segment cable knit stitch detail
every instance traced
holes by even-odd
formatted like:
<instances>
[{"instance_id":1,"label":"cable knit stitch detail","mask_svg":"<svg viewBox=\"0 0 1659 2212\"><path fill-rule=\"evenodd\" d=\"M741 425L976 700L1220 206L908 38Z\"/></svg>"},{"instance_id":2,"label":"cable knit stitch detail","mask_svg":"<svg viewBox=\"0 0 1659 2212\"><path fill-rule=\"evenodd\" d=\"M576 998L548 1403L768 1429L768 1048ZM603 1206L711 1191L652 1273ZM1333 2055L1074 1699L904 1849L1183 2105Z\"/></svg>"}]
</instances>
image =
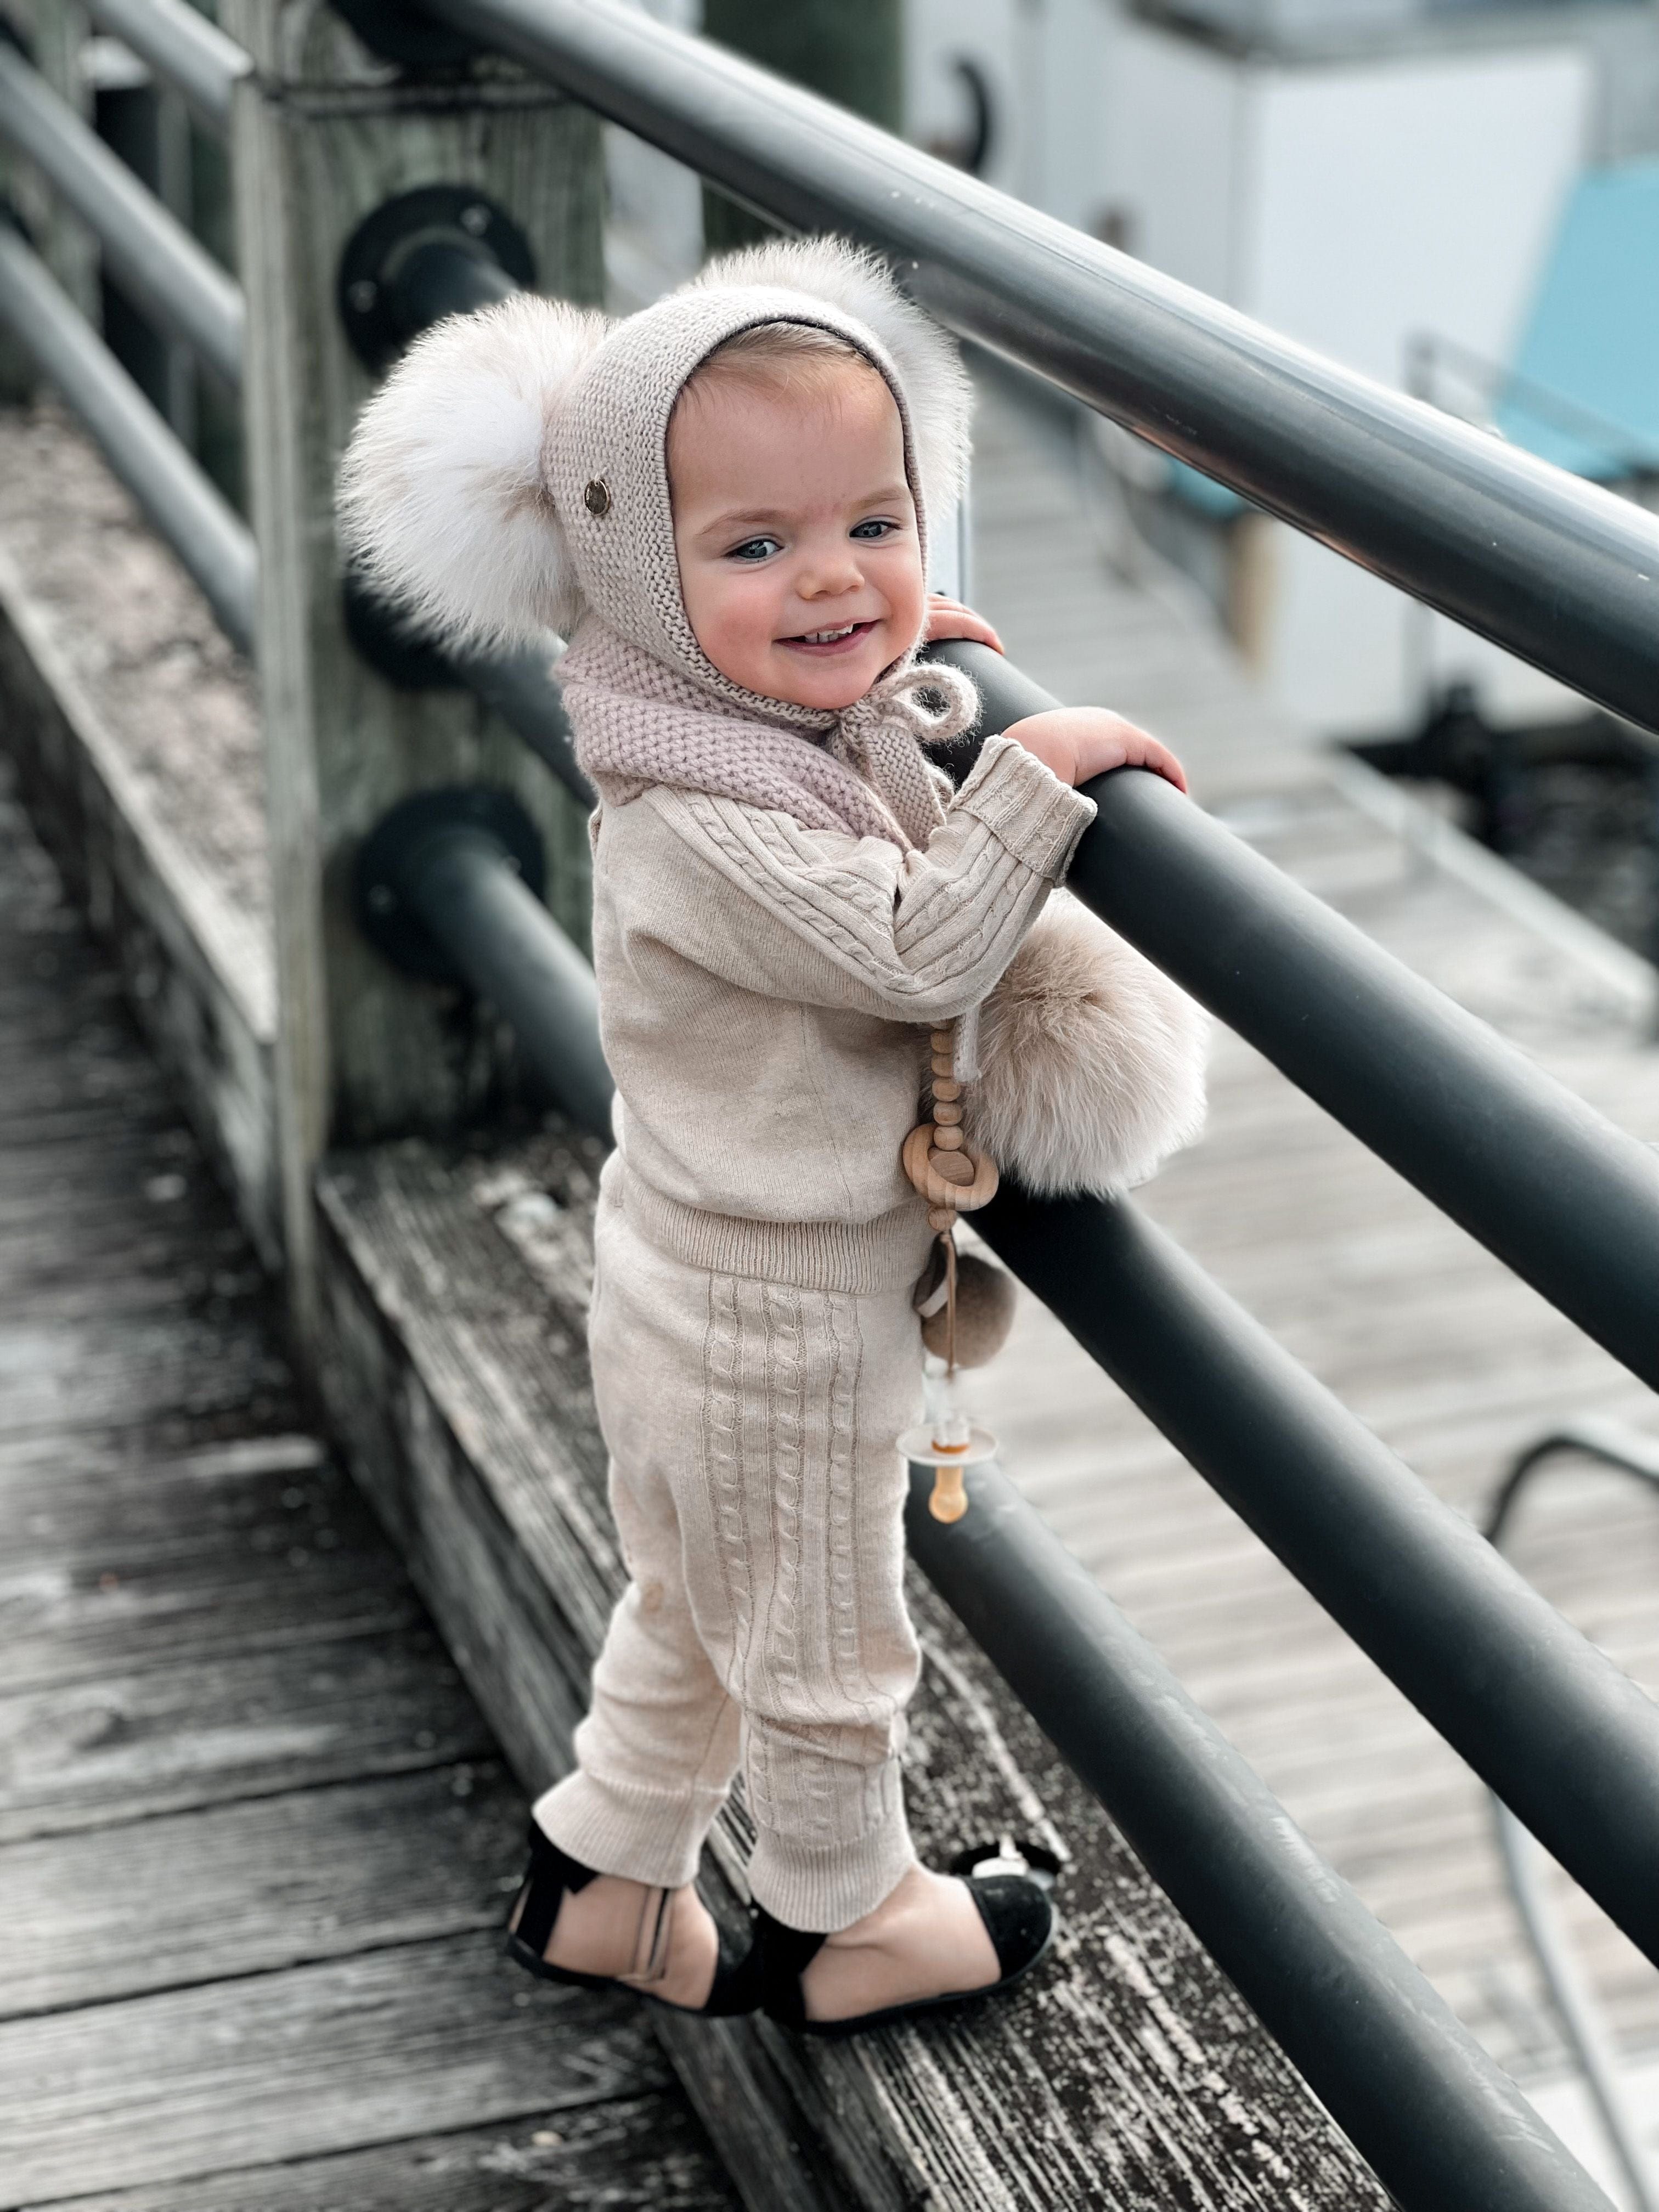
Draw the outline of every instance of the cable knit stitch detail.
<instances>
[{"instance_id":1,"label":"cable knit stitch detail","mask_svg":"<svg viewBox=\"0 0 1659 2212\"><path fill-rule=\"evenodd\" d=\"M791 823L718 799L685 793L674 807L678 823L691 832L703 855L726 877L790 927L799 938L829 956L891 1018L921 1023L954 1017L984 996L1010 959L1048 889L1046 882L1015 862L986 828L963 867L937 884L926 882L894 913L879 882L832 868L826 880L817 856ZM963 878L975 896L962 896ZM860 994L848 990L848 1003L859 1003Z\"/></svg>"},{"instance_id":2,"label":"cable knit stitch detail","mask_svg":"<svg viewBox=\"0 0 1659 2212\"><path fill-rule=\"evenodd\" d=\"M829 1558L830 1655L835 1680L844 1698L858 1698L866 1720L875 1719L875 1705L860 1666L856 1577L857 1564L853 1474L856 1455L858 1327L856 1311L848 1301L826 1300L827 1345L827 1411L830 1441L827 1472L826 1522ZM846 1310L845 1330L836 1328L837 1313ZM851 1371L844 1338L850 1337L853 1347Z\"/></svg>"}]
</instances>

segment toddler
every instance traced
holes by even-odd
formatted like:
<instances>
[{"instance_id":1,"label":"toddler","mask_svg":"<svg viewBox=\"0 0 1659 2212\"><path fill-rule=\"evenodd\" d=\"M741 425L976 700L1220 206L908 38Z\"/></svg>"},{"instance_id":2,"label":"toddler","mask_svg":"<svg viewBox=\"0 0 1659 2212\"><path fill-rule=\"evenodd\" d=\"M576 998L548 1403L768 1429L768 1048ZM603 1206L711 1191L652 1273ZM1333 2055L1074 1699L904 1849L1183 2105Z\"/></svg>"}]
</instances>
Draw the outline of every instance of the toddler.
<instances>
[{"instance_id":1,"label":"toddler","mask_svg":"<svg viewBox=\"0 0 1659 2212\"><path fill-rule=\"evenodd\" d=\"M967 450L968 388L952 346L866 256L824 240L728 256L684 289L620 323L529 296L441 326L416 344L365 413L344 468L342 512L348 543L381 584L451 636L569 635L561 676L579 757L595 786L593 947L605 1050L617 1083L616 1147L602 1175L589 1342L628 1583L599 1657L574 1771L535 1805L532 1866L510 1924L514 1955L556 1978L622 1983L685 2011L768 2010L803 2027L838 2033L1012 1982L1047 1948L1052 1917L1044 1891L1019 1875L949 1880L919 1865L907 1832L899 1762L919 1651L902 1600L903 1431L920 1413L922 1358L913 1292L933 1233L900 1164L925 1077L928 1031L966 1017L957 1074L971 1073L973 1017L1014 960L1094 811L1073 786L1126 763L1182 778L1158 742L1103 711L1044 713L990 740L957 793L923 749L968 726L975 705L964 678L915 661L925 637L994 635L965 608L926 593L927 524L957 496ZM1150 1012L1120 1034L1112 1077L1147 1161L1191 1131L1194 1076L1185 1004L1149 969L1137 983ZM739 1767L757 1838L749 1871L758 1935L746 1953L727 1949L693 1882L701 1846Z\"/></svg>"}]
</instances>

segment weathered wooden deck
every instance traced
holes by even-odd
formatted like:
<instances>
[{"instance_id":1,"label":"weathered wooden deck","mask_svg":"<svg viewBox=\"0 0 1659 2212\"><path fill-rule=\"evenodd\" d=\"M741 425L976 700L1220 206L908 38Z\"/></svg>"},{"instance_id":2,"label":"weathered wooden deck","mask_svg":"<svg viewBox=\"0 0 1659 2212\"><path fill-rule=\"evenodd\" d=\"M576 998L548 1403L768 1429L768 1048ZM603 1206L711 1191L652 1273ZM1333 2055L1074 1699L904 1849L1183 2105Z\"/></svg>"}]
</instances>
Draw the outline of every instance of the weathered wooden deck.
<instances>
[{"instance_id":1,"label":"weathered wooden deck","mask_svg":"<svg viewBox=\"0 0 1659 2212\"><path fill-rule=\"evenodd\" d=\"M278 1352L262 1275L124 1011L116 979L60 899L53 872L8 796L0 800L0 2207L76 2203L103 2212L514 2212L603 2204L617 2212L727 2212L734 2199L637 2005L530 1984L501 1960L496 1929L521 1858L526 1808L393 1553L356 1491L308 1432Z\"/></svg>"},{"instance_id":2,"label":"weathered wooden deck","mask_svg":"<svg viewBox=\"0 0 1659 2212\"><path fill-rule=\"evenodd\" d=\"M1461 1762L1035 1301L1024 1298L1013 1343L979 1385L979 1402L1005 1442L1005 1463L1282 1798L1507 2067L1530 2082L1561 2063L1561 2048L1502 1883L1484 1795ZM1159 731L1190 764L1198 793L1264 853L1625 1126L1659 1140L1659 1065L1651 983L1638 964L1453 836L1435 854L1387 824L1392 797L1360 770L1341 773L1253 692L1181 580L1154 574L1129 586L1108 570L1057 426L1030 414L994 380L985 386L975 462L976 593L1017 661L1063 698L1112 704ZM1656 1426L1651 1395L1237 1039L1217 1030L1209 1134L1141 1194L1148 1211L1442 1494L1477 1517L1510 1455L1552 1422L1591 1412ZM1565 1465L1523 1510L1511 1547L1524 1573L1652 1692L1659 1694L1659 1508L1650 1493L1616 1476ZM1659 1977L1582 1897L1571 1911L1620 2037L1634 2054L1659 2047ZM1659 2155L1659 2067L1641 2069Z\"/></svg>"}]
</instances>

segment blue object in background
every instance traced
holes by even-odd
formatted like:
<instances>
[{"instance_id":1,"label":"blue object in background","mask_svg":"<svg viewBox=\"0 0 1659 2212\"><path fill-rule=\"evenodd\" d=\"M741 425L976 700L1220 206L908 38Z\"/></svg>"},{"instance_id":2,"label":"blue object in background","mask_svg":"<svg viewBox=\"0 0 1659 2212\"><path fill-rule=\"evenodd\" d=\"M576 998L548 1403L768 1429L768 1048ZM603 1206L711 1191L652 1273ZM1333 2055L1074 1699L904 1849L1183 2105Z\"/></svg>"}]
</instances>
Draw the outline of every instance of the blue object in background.
<instances>
[{"instance_id":1,"label":"blue object in background","mask_svg":"<svg viewBox=\"0 0 1659 2212\"><path fill-rule=\"evenodd\" d=\"M1659 471L1659 161L1585 174L1574 189L1494 417L1497 427L1513 442L1573 473L1605 482L1641 471Z\"/></svg>"}]
</instances>

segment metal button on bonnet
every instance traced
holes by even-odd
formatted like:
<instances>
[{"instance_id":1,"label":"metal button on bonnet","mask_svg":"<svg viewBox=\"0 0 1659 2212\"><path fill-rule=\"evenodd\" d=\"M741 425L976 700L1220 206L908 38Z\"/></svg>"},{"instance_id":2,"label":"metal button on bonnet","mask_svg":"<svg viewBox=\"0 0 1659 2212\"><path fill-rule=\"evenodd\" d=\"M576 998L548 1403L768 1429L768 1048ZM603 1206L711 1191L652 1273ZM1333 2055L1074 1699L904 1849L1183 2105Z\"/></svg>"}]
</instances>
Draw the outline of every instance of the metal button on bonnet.
<instances>
[{"instance_id":1,"label":"metal button on bonnet","mask_svg":"<svg viewBox=\"0 0 1659 2212\"><path fill-rule=\"evenodd\" d=\"M611 491L602 478L589 480L584 490L583 500L587 511L596 518L603 517L610 512L612 503Z\"/></svg>"}]
</instances>

